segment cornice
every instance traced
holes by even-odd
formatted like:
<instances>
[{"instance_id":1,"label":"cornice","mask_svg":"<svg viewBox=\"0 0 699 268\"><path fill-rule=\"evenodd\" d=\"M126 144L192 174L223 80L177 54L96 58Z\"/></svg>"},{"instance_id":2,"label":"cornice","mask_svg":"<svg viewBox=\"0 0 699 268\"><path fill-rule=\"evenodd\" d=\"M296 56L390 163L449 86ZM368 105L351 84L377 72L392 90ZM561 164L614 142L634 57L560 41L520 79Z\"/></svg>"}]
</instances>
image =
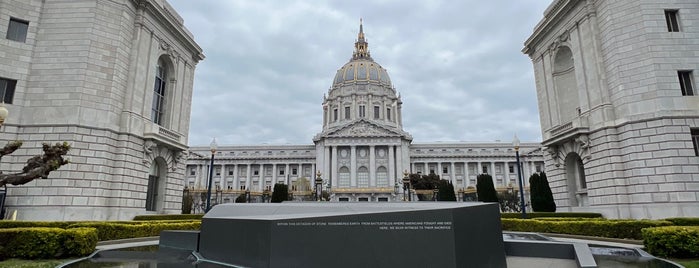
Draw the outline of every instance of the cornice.
<instances>
[{"instance_id":1,"label":"cornice","mask_svg":"<svg viewBox=\"0 0 699 268\"><path fill-rule=\"evenodd\" d=\"M524 46L521 52L528 55L532 58L534 58L536 48L543 39L550 33L551 29L560 24L564 20L565 16L569 14L571 10L579 4L586 4L585 12L589 15L595 13L594 5L591 4L596 0L555 0L546 10L544 13L544 17L535 27L531 36L524 42Z\"/></svg>"}]
</instances>

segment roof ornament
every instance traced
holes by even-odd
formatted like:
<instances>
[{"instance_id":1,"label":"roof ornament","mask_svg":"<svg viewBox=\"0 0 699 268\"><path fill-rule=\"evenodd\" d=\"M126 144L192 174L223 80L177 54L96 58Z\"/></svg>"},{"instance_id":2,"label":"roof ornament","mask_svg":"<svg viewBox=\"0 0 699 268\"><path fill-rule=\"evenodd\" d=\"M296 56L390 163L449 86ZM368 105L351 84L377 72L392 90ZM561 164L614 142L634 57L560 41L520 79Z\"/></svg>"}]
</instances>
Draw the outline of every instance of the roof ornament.
<instances>
[{"instance_id":1,"label":"roof ornament","mask_svg":"<svg viewBox=\"0 0 699 268\"><path fill-rule=\"evenodd\" d=\"M360 19L360 27L358 35L357 40L355 43L355 50L354 50L352 59L354 60L359 59L365 59L373 61L373 60L370 55L370 53L368 49L368 42L366 42L365 37L363 31L363 21L361 17Z\"/></svg>"}]
</instances>

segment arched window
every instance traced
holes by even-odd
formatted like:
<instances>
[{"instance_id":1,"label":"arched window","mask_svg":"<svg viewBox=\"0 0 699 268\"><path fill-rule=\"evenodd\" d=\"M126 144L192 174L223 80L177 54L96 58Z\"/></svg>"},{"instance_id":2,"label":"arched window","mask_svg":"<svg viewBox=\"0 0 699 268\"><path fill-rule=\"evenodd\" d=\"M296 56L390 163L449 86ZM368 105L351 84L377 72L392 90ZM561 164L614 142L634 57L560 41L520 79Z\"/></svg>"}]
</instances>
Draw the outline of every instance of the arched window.
<instances>
[{"instance_id":1,"label":"arched window","mask_svg":"<svg viewBox=\"0 0 699 268\"><path fill-rule=\"evenodd\" d=\"M156 64L155 80L153 97L151 113L151 120L155 123L159 125L163 125L164 121L166 98L167 81L168 77L168 65L164 56L158 60L157 66Z\"/></svg>"},{"instance_id":2,"label":"arched window","mask_svg":"<svg viewBox=\"0 0 699 268\"><path fill-rule=\"evenodd\" d=\"M338 186L341 188L349 188L350 186L350 173L349 168L343 166L339 171L339 175Z\"/></svg>"},{"instance_id":3,"label":"arched window","mask_svg":"<svg viewBox=\"0 0 699 268\"><path fill-rule=\"evenodd\" d=\"M579 155L575 153L569 153L566 157L565 161L566 179L568 185L569 201L571 206L588 206L587 197L587 184L585 174L584 165Z\"/></svg>"},{"instance_id":4,"label":"arched window","mask_svg":"<svg viewBox=\"0 0 699 268\"><path fill-rule=\"evenodd\" d=\"M162 209L163 197L160 193L164 192L165 185L164 181L166 181L167 173L167 164L162 157L157 157L153 161L148 179L145 207L147 211L157 211Z\"/></svg>"},{"instance_id":5,"label":"arched window","mask_svg":"<svg viewBox=\"0 0 699 268\"><path fill-rule=\"evenodd\" d=\"M377 170L376 176L377 180L377 187L389 187L388 173L386 167L382 166L380 166Z\"/></svg>"},{"instance_id":6,"label":"arched window","mask_svg":"<svg viewBox=\"0 0 699 268\"><path fill-rule=\"evenodd\" d=\"M562 46L557 51L554 62L553 75L554 82L556 93L556 99L558 104L560 124L563 124L571 121L578 116L580 106L579 95L577 84L577 80L575 75L574 62L572 51L568 47Z\"/></svg>"},{"instance_id":7,"label":"arched window","mask_svg":"<svg viewBox=\"0 0 699 268\"><path fill-rule=\"evenodd\" d=\"M359 167L357 175L357 183L359 188L368 188L369 186L369 173L367 168L363 166L361 167Z\"/></svg>"}]
</instances>

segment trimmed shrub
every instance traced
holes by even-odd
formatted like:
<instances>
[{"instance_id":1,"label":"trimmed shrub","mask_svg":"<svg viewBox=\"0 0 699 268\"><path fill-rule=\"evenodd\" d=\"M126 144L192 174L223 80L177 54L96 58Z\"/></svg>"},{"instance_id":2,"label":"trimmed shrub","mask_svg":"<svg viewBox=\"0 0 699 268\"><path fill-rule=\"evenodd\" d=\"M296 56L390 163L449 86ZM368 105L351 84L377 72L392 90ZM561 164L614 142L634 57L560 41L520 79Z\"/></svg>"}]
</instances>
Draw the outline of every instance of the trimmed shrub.
<instances>
[{"instance_id":1,"label":"trimmed shrub","mask_svg":"<svg viewBox=\"0 0 699 268\"><path fill-rule=\"evenodd\" d=\"M663 219L672 222L674 225L679 226L699 226L699 218L670 218L666 219Z\"/></svg>"},{"instance_id":2,"label":"trimmed shrub","mask_svg":"<svg viewBox=\"0 0 699 268\"><path fill-rule=\"evenodd\" d=\"M642 234L645 248L651 254L662 257L687 258L695 258L699 257L699 226L670 226L664 227L647 228L642 230Z\"/></svg>"},{"instance_id":3,"label":"trimmed shrub","mask_svg":"<svg viewBox=\"0 0 699 268\"><path fill-rule=\"evenodd\" d=\"M14 228L0 229L0 260L11 258L33 259L46 258L58 258L70 256L84 256L94 251L97 240L97 234L95 228L79 228L67 230L59 228L33 227L31 228Z\"/></svg>"},{"instance_id":4,"label":"trimmed shrub","mask_svg":"<svg viewBox=\"0 0 699 268\"><path fill-rule=\"evenodd\" d=\"M644 228L666 226L672 225L671 222L659 220L592 220L570 221L539 220L537 219L512 219L506 218L501 219L503 230L512 231L552 233L592 236L613 238L632 239L642 239L641 230Z\"/></svg>"},{"instance_id":5,"label":"trimmed shrub","mask_svg":"<svg viewBox=\"0 0 699 268\"><path fill-rule=\"evenodd\" d=\"M450 181L446 180L440 180L439 186L438 189L438 201L457 201L453 185Z\"/></svg>"},{"instance_id":6,"label":"trimmed shrub","mask_svg":"<svg viewBox=\"0 0 699 268\"><path fill-rule=\"evenodd\" d=\"M201 220L204 215L205 214L166 214L162 215L141 215L135 216L133 220L136 221L151 221L156 220L160 221L167 220Z\"/></svg>"},{"instance_id":7,"label":"trimmed shrub","mask_svg":"<svg viewBox=\"0 0 699 268\"><path fill-rule=\"evenodd\" d=\"M532 174L529 179L530 187L530 194L532 209L537 212L556 212L556 205L545 173L542 172L541 175L537 173Z\"/></svg>"},{"instance_id":8,"label":"trimmed shrub","mask_svg":"<svg viewBox=\"0 0 699 268\"><path fill-rule=\"evenodd\" d=\"M498 199L491 176L487 174L481 174L477 176L477 183L476 188L478 197L478 201L485 202L499 202Z\"/></svg>"},{"instance_id":9,"label":"trimmed shrub","mask_svg":"<svg viewBox=\"0 0 699 268\"><path fill-rule=\"evenodd\" d=\"M62 244L63 244L66 250L66 254L69 256L85 256L95 251L98 239L97 230L94 228L72 228L70 229L65 229L65 239Z\"/></svg>"},{"instance_id":10,"label":"trimmed shrub","mask_svg":"<svg viewBox=\"0 0 699 268\"><path fill-rule=\"evenodd\" d=\"M158 236L162 230L199 230L201 223L200 221L190 221L186 222L147 222L139 224L129 224L109 222L95 222L77 223L69 226L69 228L84 227L91 227L97 229L97 233L99 241L122 239L138 237Z\"/></svg>"},{"instance_id":11,"label":"trimmed shrub","mask_svg":"<svg viewBox=\"0 0 699 268\"><path fill-rule=\"evenodd\" d=\"M598 213L576 212L527 212L527 218L532 219L532 218L555 217L563 217L570 218L568 217L579 218L603 218L602 214ZM501 213L501 218L521 218L521 213Z\"/></svg>"},{"instance_id":12,"label":"trimmed shrub","mask_svg":"<svg viewBox=\"0 0 699 268\"><path fill-rule=\"evenodd\" d=\"M7 228L17 228L40 227L60 228L64 229L71 225L78 222L73 221L18 221L0 220L0 229Z\"/></svg>"},{"instance_id":13,"label":"trimmed shrub","mask_svg":"<svg viewBox=\"0 0 699 268\"><path fill-rule=\"evenodd\" d=\"M272 195L270 203L280 203L288 200L288 186L285 184L280 183L276 183L274 186ZM244 197L242 201L243 202L238 202L237 198L235 203L245 203Z\"/></svg>"}]
</instances>

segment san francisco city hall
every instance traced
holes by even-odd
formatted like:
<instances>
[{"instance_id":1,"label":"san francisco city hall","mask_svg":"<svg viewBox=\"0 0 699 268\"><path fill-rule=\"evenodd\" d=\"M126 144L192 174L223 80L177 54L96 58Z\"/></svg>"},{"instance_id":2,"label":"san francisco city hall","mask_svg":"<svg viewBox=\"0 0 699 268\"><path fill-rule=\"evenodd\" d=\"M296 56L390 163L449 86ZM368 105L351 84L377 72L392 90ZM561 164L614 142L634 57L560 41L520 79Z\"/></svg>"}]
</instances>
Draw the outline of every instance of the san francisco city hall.
<instances>
[{"instance_id":1,"label":"san francisco city hall","mask_svg":"<svg viewBox=\"0 0 699 268\"><path fill-rule=\"evenodd\" d=\"M386 69L372 59L361 24L351 59L337 71L331 87L323 99L322 108L323 116L322 131L313 138L313 144L303 145L270 145L218 146L214 154L212 203L226 203L247 192L253 202L266 200L275 183L287 183L294 199L301 200L309 198L312 192L316 173L320 172L323 183L323 189L329 192L331 201L398 201L403 199L402 179L405 173L434 174L452 182L458 193L475 191L477 174L491 174L497 189L502 190L517 186L517 177L514 147L510 142L476 143L427 143L413 144L411 135L403 130L402 111L403 102L392 84ZM200 209L207 186L211 153L209 147L191 147L185 174L185 188L201 195L195 201L195 210ZM519 147L522 158L523 181L528 187L528 177L535 172L541 172L544 166L540 143L524 143Z\"/></svg>"}]
</instances>

